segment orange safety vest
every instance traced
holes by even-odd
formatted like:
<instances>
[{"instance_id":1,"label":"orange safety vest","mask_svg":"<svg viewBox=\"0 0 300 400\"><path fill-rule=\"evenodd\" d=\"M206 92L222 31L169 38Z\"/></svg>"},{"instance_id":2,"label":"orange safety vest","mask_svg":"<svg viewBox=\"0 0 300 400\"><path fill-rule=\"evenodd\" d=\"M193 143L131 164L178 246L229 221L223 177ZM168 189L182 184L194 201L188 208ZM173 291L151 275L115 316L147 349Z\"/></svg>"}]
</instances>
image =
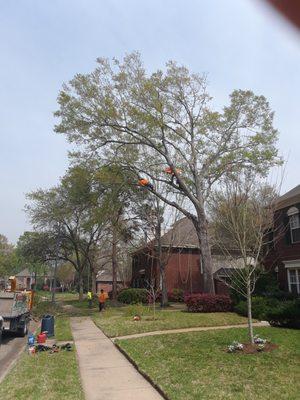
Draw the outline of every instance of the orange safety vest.
<instances>
[{"instance_id":1,"label":"orange safety vest","mask_svg":"<svg viewBox=\"0 0 300 400\"><path fill-rule=\"evenodd\" d=\"M108 296L107 293L103 292L104 293L100 293L98 298L100 303L105 303L106 300Z\"/></svg>"},{"instance_id":2,"label":"orange safety vest","mask_svg":"<svg viewBox=\"0 0 300 400\"><path fill-rule=\"evenodd\" d=\"M174 175L174 170L170 167L168 167L165 169L165 173L172 175ZM181 169L176 168L176 170L175 168L176 173L180 174L181 173Z\"/></svg>"}]
</instances>

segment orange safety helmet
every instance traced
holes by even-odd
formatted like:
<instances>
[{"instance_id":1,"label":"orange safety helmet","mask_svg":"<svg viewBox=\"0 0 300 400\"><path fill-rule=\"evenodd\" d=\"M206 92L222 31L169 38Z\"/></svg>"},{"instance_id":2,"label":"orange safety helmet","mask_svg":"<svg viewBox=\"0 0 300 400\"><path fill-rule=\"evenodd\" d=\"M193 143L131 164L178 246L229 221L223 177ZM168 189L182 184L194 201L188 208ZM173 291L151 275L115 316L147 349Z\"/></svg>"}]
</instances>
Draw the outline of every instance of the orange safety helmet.
<instances>
[{"instance_id":1,"label":"orange safety helmet","mask_svg":"<svg viewBox=\"0 0 300 400\"><path fill-rule=\"evenodd\" d=\"M138 182L140 184L138 185L145 186L149 185L149 180L145 178L140 178Z\"/></svg>"}]
</instances>

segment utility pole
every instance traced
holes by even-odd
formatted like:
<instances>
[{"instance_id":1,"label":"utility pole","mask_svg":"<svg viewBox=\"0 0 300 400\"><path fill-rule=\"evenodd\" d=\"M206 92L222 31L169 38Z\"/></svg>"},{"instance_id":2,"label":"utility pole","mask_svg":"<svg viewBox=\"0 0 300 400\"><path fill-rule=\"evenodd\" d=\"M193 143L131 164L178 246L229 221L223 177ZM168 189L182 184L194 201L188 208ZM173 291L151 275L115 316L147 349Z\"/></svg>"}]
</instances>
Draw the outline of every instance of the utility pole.
<instances>
[{"instance_id":1,"label":"utility pole","mask_svg":"<svg viewBox=\"0 0 300 400\"><path fill-rule=\"evenodd\" d=\"M58 226L58 233L56 241L56 250L55 259L54 272L52 290L52 303L55 303L55 297L57 280L56 279L58 263L58 257L60 242L60 223Z\"/></svg>"}]
</instances>

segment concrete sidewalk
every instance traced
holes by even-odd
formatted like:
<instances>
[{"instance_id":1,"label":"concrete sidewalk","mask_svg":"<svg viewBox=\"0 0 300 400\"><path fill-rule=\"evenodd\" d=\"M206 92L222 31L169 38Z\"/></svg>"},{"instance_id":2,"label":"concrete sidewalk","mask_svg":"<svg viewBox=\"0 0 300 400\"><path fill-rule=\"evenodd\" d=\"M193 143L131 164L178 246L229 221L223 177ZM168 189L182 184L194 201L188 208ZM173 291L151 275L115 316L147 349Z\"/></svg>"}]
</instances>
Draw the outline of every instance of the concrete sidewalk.
<instances>
[{"instance_id":1,"label":"concrete sidewalk","mask_svg":"<svg viewBox=\"0 0 300 400\"><path fill-rule=\"evenodd\" d=\"M153 331L122 336L114 337L110 339L113 341L127 339L132 339L139 338L147 336L151 336L171 334L184 333L204 331L208 331L223 330L235 328L246 328L249 326L246 324L238 324L234 325L226 325L218 326L200 327L182 328L167 330L157 331ZM259 322L253 323L253 327L265 327L271 325L266 321Z\"/></svg>"},{"instance_id":2,"label":"concrete sidewalk","mask_svg":"<svg viewBox=\"0 0 300 400\"><path fill-rule=\"evenodd\" d=\"M101 400L105 399L116 400L162 400L161 396L117 349L114 345L91 320L90 318L80 317L73 317L71 321L72 332L77 352L81 378L86 400Z\"/></svg>"}]
</instances>

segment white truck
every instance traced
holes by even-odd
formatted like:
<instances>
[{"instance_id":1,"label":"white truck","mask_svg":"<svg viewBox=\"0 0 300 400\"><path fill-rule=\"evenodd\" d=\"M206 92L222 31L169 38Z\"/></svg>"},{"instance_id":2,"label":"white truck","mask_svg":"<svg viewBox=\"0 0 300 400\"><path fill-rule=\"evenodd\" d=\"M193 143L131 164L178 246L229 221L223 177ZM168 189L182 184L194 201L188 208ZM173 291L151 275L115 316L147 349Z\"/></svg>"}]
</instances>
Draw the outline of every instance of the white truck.
<instances>
[{"instance_id":1,"label":"white truck","mask_svg":"<svg viewBox=\"0 0 300 400\"><path fill-rule=\"evenodd\" d=\"M18 292L0 291L0 317L1 336L4 331L8 331L19 335L20 336L25 336L28 332L28 327L30 319L30 312L32 301L32 292Z\"/></svg>"}]
</instances>

